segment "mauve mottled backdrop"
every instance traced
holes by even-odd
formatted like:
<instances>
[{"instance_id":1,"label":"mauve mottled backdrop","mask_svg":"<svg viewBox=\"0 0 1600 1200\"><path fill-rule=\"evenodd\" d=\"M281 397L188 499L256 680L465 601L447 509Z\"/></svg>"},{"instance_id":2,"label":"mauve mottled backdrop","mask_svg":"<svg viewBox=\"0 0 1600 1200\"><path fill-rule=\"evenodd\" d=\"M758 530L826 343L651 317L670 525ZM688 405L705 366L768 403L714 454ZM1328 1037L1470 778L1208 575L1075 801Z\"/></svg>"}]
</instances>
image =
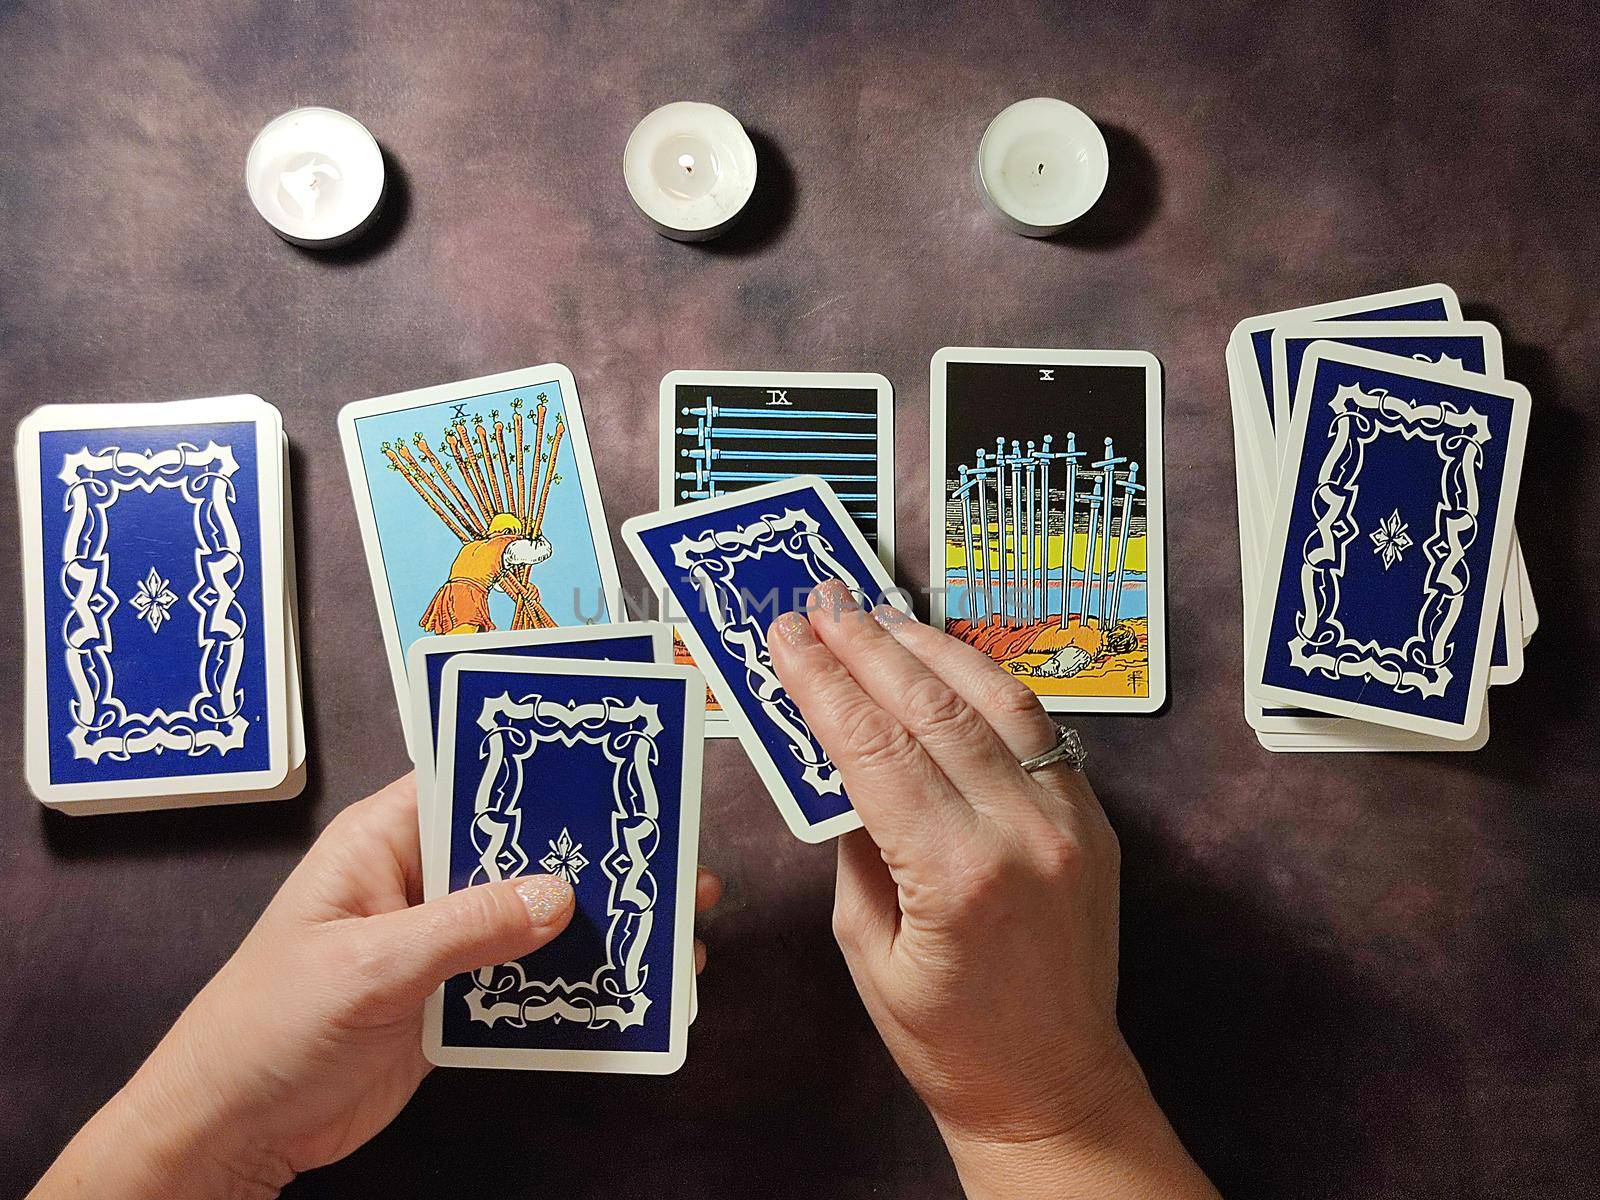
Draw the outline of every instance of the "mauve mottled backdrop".
<instances>
[{"instance_id":1,"label":"mauve mottled backdrop","mask_svg":"<svg viewBox=\"0 0 1600 1200\"><path fill-rule=\"evenodd\" d=\"M944 343L1150 348L1166 363L1172 705L1157 719L1086 718L1100 791L1124 842L1124 1024L1177 1128L1229 1197L1582 1197L1600 1192L1600 881L1593 673L1596 634L1595 453L1600 108L1593 8L1577 5L940 4L0 3L0 395L8 424L37 403L259 393L281 407L293 444L313 784L287 805L70 821L44 813L22 789L20 719L0 740L0 1190L16 1195L135 1065L231 949L318 830L343 806L406 769L333 419L345 401L556 359L577 373L611 522L654 506L657 380L672 367L879 369L897 386L901 579L925 582L927 359ZM1544 619L1521 684L1494 695L1495 737L1477 756L1278 758L1259 751L1240 718L1238 564L1223 346L1232 323L1249 314L1438 278L1505 332L1508 366L1536 399L1520 523ZM687 1068L668 1080L439 1071L393 1127L347 1161L296 1183L294 1196L955 1197L959 1191L930 1121L898 1077L862 1013L828 932L831 854L790 839L735 745L711 747L704 859L728 877ZM393 158L400 220L356 252L321 260L281 243L256 216L241 185L244 149L266 119L298 103L330 103L365 120ZM679 97L722 102L759 133L764 187L755 220L724 242L698 249L655 237L630 209L618 168L626 132L649 107ZM1074 235L1042 244L1005 234L980 210L969 162L986 119L1011 100L1043 92L1074 100L1106 126L1114 159L1108 198ZM4 707L20 712L21 629L3 629ZM15 558L15 520L6 512L0 549Z\"/></svg>"}]
</instances>

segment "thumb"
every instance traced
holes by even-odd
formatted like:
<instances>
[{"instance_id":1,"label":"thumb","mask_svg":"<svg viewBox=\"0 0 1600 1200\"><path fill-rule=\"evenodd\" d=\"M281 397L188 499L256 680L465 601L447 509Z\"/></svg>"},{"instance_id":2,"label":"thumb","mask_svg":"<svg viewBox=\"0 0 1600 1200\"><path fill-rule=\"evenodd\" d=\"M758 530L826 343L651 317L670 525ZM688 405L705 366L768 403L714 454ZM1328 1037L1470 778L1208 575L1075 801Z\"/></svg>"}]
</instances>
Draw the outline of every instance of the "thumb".
<instances>
[{"instance_id":1,"label":"thumb","mask_svg":"<svg viewBox=\"0 0 1600 1200\"><path fill-rule=\"evenodd\" d=\"M566 929L574 910L574 892L565 879L551 875L538 875L469 887L424 904L367 919L365 923L390 967L395 998L405 1005L421 1004L445 979L475 968L509 962L545 945Z\"/></svg>"}]
</instances>

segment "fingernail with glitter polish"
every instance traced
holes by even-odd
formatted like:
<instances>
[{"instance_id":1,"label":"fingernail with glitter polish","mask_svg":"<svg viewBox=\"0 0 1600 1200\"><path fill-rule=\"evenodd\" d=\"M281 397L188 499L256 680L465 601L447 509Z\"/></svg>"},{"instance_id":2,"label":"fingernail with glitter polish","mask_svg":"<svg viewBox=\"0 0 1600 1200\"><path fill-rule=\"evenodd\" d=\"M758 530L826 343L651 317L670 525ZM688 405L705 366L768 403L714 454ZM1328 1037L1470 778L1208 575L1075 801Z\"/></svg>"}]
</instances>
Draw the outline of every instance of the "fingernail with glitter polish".
<instances>
[{"instance_id":1,"label":"fingernail with glitter polish","mask_svg":"<svg viewBox=\"0 0 1600 1200\"><path fill-rule=\"evenodd\" d=\"M543 928L559 924L566 916L575 901L572 888L564 877L553 875L536 875L527 877L517 882L515 889L527 909L531 923L536 927Z\"/></svg>"},{"instance_id":2,"label":"fingernail with glitter polish","mask_svg":"<svg viewBox=\"0 0 1600 1200\"><path fill-rule=\"evenodd\" d=\"M771 632L788 644L795 647L808 646L817 640L809 621L801 612L790 612L781 615L772 623Z\"/></svg>"},{"instance_id":3,"label":"fingernail with glitter polish","mask_svg":"<svg viewBox=\"0 0 1600 1200\"><path fill-rule=\"evenodd\" d=\"M905 613L887 604L882 604L872 608L871 615L874 621L885 629L891 631L897 626L903 625L912 619Z\"/></svg>"}]
</instances>

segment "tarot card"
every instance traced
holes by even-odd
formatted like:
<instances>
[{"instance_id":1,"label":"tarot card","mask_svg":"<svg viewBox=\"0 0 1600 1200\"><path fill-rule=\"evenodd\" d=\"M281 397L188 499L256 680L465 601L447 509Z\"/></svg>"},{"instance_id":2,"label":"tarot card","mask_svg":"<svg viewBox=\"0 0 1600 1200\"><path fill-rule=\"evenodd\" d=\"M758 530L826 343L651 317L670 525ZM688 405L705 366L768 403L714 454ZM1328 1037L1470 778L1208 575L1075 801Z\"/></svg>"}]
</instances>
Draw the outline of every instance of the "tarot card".
<instances>
[{"instance_id":1,"label":"tarot card","mask_svg":"<svg viewBox=\"0 0 1600 1200\"><path fill-rule=\"evenodd\" d=\"M983 651L1030 686L1050 712L1154 712L1166 699L1161 372L1155 356L1139 351L944 348L933 357L931 388L931 605L934 624Z\"/></svg>"},{"instance_id":2,"label":"tarot card","mask_svg":"<svg viewBox=\"0 0 1600 1200\"><path fill-rule=\"evenodd\" d=\"M438 829L433 805L442 678L445 664L458 654L473 653L549 659L574 659L664 664L671 661L672 645L670 627L658 622L629 622L562 629L506 630L474 634L424 637L413 643L408 652L408 675L411 691L412 721L418 753L415 759L420 841L425 846L445 831ZM424 855L424 897L431 899L444 893L443 881L432 877L430 860Z\"/></svg>"},{"instance_id":3,"label":"tarot card","mask_svg":"<svg viewBox=\"0 0 1600 1200\"><path fill-rule=\"evenodd\" d=\"M575 626L622 619L620 585L572 374L564 366L548 365L352 403L340 412L341 435L397 699L413 760L418 752L410 725L405 655L409 645L422 636Z\"/></svg>"},{"instance_id":4,"label":"tarot card","mask_svg":"<svg viewBox=\"0 0 1600 1200\"><path fill-rule=\"evenodd\" d=\"M773 672L767 642L767 628L779 614L805 608L814 585L837 578L871 606L884 601L909 612L909 606L828 484L813 476L801 476L625 521L621 533L648 581L673 608L668 616L679 628L789 828L801 840L818 843L860 826L837 767L817 743L804 719Z\"/></svg>"},{"instance_id":5,"label":"tarot card","mask_svg":"<svg viewBox=\"0 0 1600 1200\"><path fill-rule=\"evenodd\" d=\"M1244 400L1241 409L1249 415L1249 425L1259 458L1258 466L1263 476L1275 479L1278 459L1274 450L1281 435L1276 431L1272 395L1271 333L1282 324L1324 320L1459 321L1463 318L1455 291L1443 284L1430 284L1245 318L1234 328L1228 345L1240 366Z\"/></svg>"},{"instance_id":6,"label":"tarot card","mask_svg":"<svg viewBox=\"0 0 1600 1200\"><path fill-rule=\"evenodd\" d=\"M36 796L46 804L151 807L153 798L265 792L282 785L291 765L286 701L284 544L280 421L275 410L251 395L161 404L45 406L21 421L17 437L27 642L27 779Z\"/></svg>"},{"instance_id":7,"label":"tarot card","mask_svg":"<svg viewBox=\"0 0 1600 1200\"><path fill-rule=\"evenodd\" d=\"M688 667L614 662L563 663L498 655L455 655L443 672L438 768L441 833L427 849L449 890L540 872L563 875L573 886L577 906L569 927L547 946L515 962L455 976L430 998L424 1016L424 1053L436 1065L668 1074L684 1062L692 992L694 896L698 861L704 678Z\"/></svg>"},{"instance_id":8,"label":"tarot card","mask_svg":"<svg viewBox=\"0 0 1600 1200\"><path fill-rule=\"evenodd\" d=\"M706 499L805 473L826 479L887 570L893 570L894 507L893 392L889 380L877 373L701 371L677 370L663 377L660 387L660 509ZM707 737L735 736L714 696L708 696ZM680 636L678 661L693 662Z\"/></svg>"},{"instance_id":9,"label":"tarot card","mask_svg":"<svg viewBox=\"0 0 1600 1200\"><path fill-rule=\"evenodd\" d=\"M1263 698L1455 740L1470 739L1479 727L1507 563L1528 417L1529 395L1518 385L1321 341L1307 350L1290 430L1291 449L1269 546L1249 661L1248 687Z\"/></svg>"}]
</instances>

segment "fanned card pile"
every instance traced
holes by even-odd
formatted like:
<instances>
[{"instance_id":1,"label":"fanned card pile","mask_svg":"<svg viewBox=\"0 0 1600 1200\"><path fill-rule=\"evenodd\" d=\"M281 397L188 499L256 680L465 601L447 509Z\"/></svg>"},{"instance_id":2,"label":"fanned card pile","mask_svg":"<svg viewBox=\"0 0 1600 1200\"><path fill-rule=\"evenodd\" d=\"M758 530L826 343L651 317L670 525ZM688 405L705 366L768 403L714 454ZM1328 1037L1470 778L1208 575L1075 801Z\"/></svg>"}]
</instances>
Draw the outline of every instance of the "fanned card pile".
<instances>
[{"instance_id":1,"label":"fanned card pile","mask_svg":"<svg viewBox=\"0 0 1600 1200\"><path fill-rule=\"evenodd\" d=\"M19 424L16 444L26 623L26 776L34 796L49 806L76 815L288 798L304 787L306 750L300 698L286 436L277 410L257 397L243 395L166 403L55 405L38 408Z\"/></svg>"},{"instance_id":2,"label":"fanned card pile","mask_svg":"<svg viewBox=\"0 0 1600 1200\"><path fill-rule=\"evenodd\" d=\"M1471 750L1483 746L1489 733L1487 689L1516 680L1538 617L1513 524L1531 401L1525 387L1505 380L1498 331L1485 321L1464 321L1452 289L1436 284L1246 319L1234 329L1227 351L1234 428L1245 622L1244 709L1262 745L1273 751Z\"/></svg>"}]
</instances>

